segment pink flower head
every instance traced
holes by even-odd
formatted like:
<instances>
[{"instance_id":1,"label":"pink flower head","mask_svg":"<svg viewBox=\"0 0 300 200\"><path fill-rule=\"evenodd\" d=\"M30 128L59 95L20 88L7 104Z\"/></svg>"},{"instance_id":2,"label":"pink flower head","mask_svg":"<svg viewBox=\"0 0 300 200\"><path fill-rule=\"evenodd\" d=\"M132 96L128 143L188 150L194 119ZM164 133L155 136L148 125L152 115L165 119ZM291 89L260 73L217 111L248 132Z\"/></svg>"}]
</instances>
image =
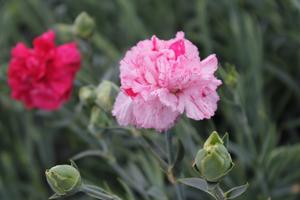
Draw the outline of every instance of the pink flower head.
<instances>
[{"instance_id":1,"label":"pink flower head","mask_svg":"<svg viewBox=\"0 0 300 200\"><path fill-rule=\"evenodd\" d=\"M76 73L80 67L80 54L75 43L70 43L59 46L55 46L55 33L52 31L48 31L35 39L33 43L33 49L29 48L23 43L18 43L12 50L12 57L10 61L8 72L8 83L11 88L11 94L12 98L23 102L27 108L37 108L47 110L51 110L58 109L63 103L69 99L71 92L74 78Z\"/></svg>"},{"instance_id":2,"label":"pink flower head","mask_svg":"<svg viewBox=\"0 0 300 200\"><path fill-rule=\"evenodd\" d=\"M158 39L155 35L151 40L145 40L140 42L126 53L125 57L121 60L120 65L121 92L119 94L114 105L113 114L117 119L118 123L123 126L132 125L143 128L153 128L159 131L167 130L172 126L180 114L186 113L187 117L197 120L208 119L213 116L217 108L217 103L219 99L216 89L222 83L214 75L218 65L218 60L214 54L209 56L201 61L199 55L197 47L188 40L184 38L184 32L178 32L175 38L167 41Z\"/></svg>"}]
</instances>

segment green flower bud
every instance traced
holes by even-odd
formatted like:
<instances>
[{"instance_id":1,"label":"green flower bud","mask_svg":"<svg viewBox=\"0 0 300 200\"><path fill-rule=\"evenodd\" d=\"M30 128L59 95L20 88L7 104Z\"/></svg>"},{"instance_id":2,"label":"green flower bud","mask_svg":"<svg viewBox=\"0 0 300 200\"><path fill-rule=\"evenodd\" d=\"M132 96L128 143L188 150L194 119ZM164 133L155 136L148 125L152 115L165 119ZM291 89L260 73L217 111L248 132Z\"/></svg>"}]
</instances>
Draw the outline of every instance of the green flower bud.
<instances>
[{"instance_id":1,"label":"green flower bud","mask_svg":"<svg viewBox=\"0 0 300 200\"><path fill-rule=\"evenodd\" d=\"M105 80L106 81L102 81L96 90L96 98L95 103L103 109L108 112L109 111L111 111L113 106L114 100L118 92L117 86L113 83Z\"/></svg>"},{"instance_id":2,"label":"green flower bud","mask_svg":"<svg viewBox=\"0 0 300 200\"><path fill-rule=\"evenodd\" d=\"M217 132L213 132L210 136L206 141L203 148L199 150L196 156L194 164L194 167L197 172L199 172L200 176L210 182L217 182L231 170L234 164L233 163L230 155L224 144L223 140L220 138Z\"/></svg>"},{"instance_id":3,"label":"green flower bud","mask_svg":"<svg viewBox=\"0 0 300 200\"><path fill-rule=\"evenodd\" d=\"M93 86L84 86L80 88L79 93L79 97L80 101L86 104L91 103L95 100L96 96L95 89Z\"/></svg>"},{"instance_id":4,"label":"green flower bud","mask_svg":"<svg viewBox=\"0 0 300 200\"><path fill-rule=\"evenodd\" d=\"M76 192L77 192L81 185L81 177L79 171L74 167L70 165L58 165L54 167L53 167L45 172L48 184L49 184L52 189L56 194L60 196L72 194Z\"/></svg>"},{"instance_id":5,"label":"green flower bud","mask_svg":"<svg viewBox=\"0 0 300 200\"><path fill-rule=\"evenodd\" d=\"M228 65L227 68L227 73L224 79L225 84L232 88L235 88L237 85L239 75L236 69L233 65Z\"/></svg>"},{"instance_id":6,"label":"green flower bud","mask_svg":"<svg viewBox=\"0 0 300 200\"><path fill-rule=\"evenodd\" d=\"M111 120L104 111L97 106L93 106L95 107L92 107L90 115L90 121L88 127L89 131L97 137L101 135L102 131L101 131L103 127L107 127L110 123Z\"/></svg>"},{"instance_id":7,"label":"green flower bud","mask_svg":"<svg viewBox=\"0 0 300 200\"><path fill-rule=\"evenodd\" d=\"M75 20L74 25L74 30L75 34L82 38L86 39L92 36L95 30L95 23L93 19L85 12L81 12L83 13L79 14Z\"/></svg>"}]
</instances>

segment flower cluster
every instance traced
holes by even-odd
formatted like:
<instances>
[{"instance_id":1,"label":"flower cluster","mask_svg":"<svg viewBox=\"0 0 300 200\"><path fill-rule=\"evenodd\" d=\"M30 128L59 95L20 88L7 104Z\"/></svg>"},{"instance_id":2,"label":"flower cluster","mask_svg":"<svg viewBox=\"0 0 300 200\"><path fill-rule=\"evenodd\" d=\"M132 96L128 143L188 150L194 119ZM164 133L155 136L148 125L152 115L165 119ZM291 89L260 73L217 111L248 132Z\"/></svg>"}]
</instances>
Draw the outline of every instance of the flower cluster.
<instances>
[{"instance_id":1,"label":"flower cluster","mask_svg":"<svg viewBox=\"0 0 300 200\"><path fill-rule=\"evenodd\" d=\"M175 39L167 40L161 40L154 36L149 40L145 40L140 42L126 53L125 57L121 60L120 65L121 92L119 94L114 105L113 114L117 119L119 124L124 126L129 125L134 125L141 128L154 128L159 131L169 129L174 123L180 114L185 112L188 117L197 120L207 119L214 115L219 97L215 89L222 83L214 75L218 65L218 60L214 54L209 56L205 60L200 60L199 53L197 47L188 40L184 38L184 32L178 32Z\"/></svg>"},{"instance_id":2,"label":"flower cluster","mask_svg":"<svg viewBox=\"0 0 300 200\"><path fill-rule=\"evenodd\" d=\"M12 98L23 102L27 108L37 108L47 110L51 110L58 109L70 96L75 75L80 67L80 54L75 43L69 43L58 46L55 45L55 33L52 31L48 31L35 39L33 43L33 49L29 48L23 43L18 43L12 51L12 56L9 67L8 74L8 83L11 88L11 94Z\"/></svg>"}]
</instances>

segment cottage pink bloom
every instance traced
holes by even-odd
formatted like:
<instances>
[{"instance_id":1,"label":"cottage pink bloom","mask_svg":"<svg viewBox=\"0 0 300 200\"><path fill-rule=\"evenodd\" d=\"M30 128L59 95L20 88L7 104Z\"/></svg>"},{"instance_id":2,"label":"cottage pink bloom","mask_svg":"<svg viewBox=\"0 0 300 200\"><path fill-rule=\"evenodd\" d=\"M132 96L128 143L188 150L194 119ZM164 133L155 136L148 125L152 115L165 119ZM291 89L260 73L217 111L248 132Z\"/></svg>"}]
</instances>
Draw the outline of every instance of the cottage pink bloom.
<instances>
[{"instance_id":1,"label":"cottage pink bloom","mask_svg":"<svg viewBox=\"0 0 300 200\"><path fill-rule=\"evenodd\" d=\"M13 48L11 53L12 55L9 66L8 73L8 83L11 89L11 94L12 98L22 102L28 109L35 108L46 110L55 110L60 108L62 104L69 99L72 89L75 76L80 67L81 60L79 51L75 43L68 43L57 46L55 44L55 33L52 31L47 31L33 40L33 48L27 47L24 43L20 42Z\"/></svg>"},{"instance_id":2,"label":"cottage pink bloom","mask_svg":"<svg viewBox=\"0 0 300 200\"><path fill-rule=\"evenodd\" d=\"M184 38L184 32L178 32L175 39L165 41L153 36L151 40L145 40L140 42L130 50L126 54L120 64L121 91L116 100L112 113L116 117L119 124L125 126L130 125L134 125L141 128L153 128L159 131L167 130L174 125L174 123L180 114L186 113L187 117L197 120L208 119L213 116L217 108L217 103L219 99L216 89L222 83L214 75L218 65L218 60L214 54L200 61L199 53L197 47L188 40Z\"/></svg>"}]
</instances>

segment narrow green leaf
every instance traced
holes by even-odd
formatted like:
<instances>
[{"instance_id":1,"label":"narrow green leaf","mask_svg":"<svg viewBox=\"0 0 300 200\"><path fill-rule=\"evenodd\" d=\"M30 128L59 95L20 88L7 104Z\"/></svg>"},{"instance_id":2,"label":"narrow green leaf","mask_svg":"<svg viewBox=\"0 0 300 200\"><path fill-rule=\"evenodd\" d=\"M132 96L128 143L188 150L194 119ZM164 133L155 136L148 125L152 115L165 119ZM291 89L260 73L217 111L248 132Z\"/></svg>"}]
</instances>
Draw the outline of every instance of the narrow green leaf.
<instances>
[{"instance_id":1,"label":"narrow green leaf","mask_svg":"<svg viewBox=\"0 0 300 200\"><path fill-rule=\"evenodd\" d=\"M48 198L52 200L53 199L60 199L61 197L61 196L57 194L54 194Z\"/></svg>"},{"instance_id":2,"label":"narrow green leaf","mask_svg":"<svg viewBox=\"0 0 300 200\"><path fill-rule=\"evenodd\" d=\"M181 161L183 160L185 154L185 150L182 142L179 138L177 146L177 152L176 157L174 163L172 167L176 173L177 172L178 172L180 168Z\"/></svg>"},{"instance_id":3,"label":"narrow green leaf","mask_svg":"<svg viewBox=\"0 0 300 200\"><path fill-rule=\"evenodd\" d=\"M179 181L179 182L183 184L187 185L191 187L193 187L197 189L201 190L205 192L209 192L208 190L208 186L207 182L203 179L199 178L182 178L177 180Z\"/></svg>"},{"instance_id":4,"label":"narrow green leaf","mask_svg":"<svg viewBox=\"0 0 300 200\"><path fill-rule=\"evenodd\" d=\"M154 148L151 144L152 143L148 141L148 139L143 136L141 138L140 136L140 141L145 147L146 148L147 148L154 157L159 163L159 164L163 171L167 171L168 169L168 165L161 157Z\"/></svg>"},{"instance_id":5,"label":"narrow green leaf","mask_svg":"<svg viewBox=\"0 0 300 200\"><path fill-rule=\"evenodd\" d=\"M124 189L126 193L126 199L129 200L135 200L135 198L133 192L130 187L126 184L127 183L120 179L117 180L120 182Z\"/></svg>"},{"instance_id":6,"label":"narrow green leaf","mask_svg":"<svg viewBox=\"0 0 300 200\"><path fill-rule=\"evenodd\" d=\"M122 199L117 196L112 194L110 194L102 188L94 185L83 185L81 189L82 189L82 193L83 192L87 195L93 197L97 199L104 200L120 200Z\"/></svg>"},{"instance_id":7,"label":"narrow green leaf","mask_svg":"<svg viewBox=\"0 0 300 200\"><path fill-rule=\"evenodd\" d=\"M83 151L77 154L70 159L73 161L73 162L80 159L85 158L83 157L95 156L103 158L106 158L107 155L105 154L106 153L100 150L85 150L87 151Z\"/></svg>"},{"instance_id":8,"label":"narrow green leaf","mask_svg":"<svg viewBox=\"0 0 300 200\"><path fill-rule=\"evenodd\" d=\"M300 97L299 83L295 80L284 70L283 71L281 66L281 68L273 65L272 63L267 63L267 65L265 65L267 71L271 73L278 79L287 86L290 90L294 92L295 96L296 94L299 99Z\"/></svg>"},{"instance_id":9,"label":"narrow green leaf","mask_svg":"<svg viewBox=\"0 0 300 200\"><path fill-rule=\"evenodd\" d=\"M78 166L77 165L74 161L75 160L70 159L71 166L72 166L78 170L79 170Z\"/></svg>"},{"instance_id":10,"label":"narrow green leaf","mask_svg":"<svg viewBox=\"0 0 300 200\"><path fill-rule=\"evenodd\" d=\"M156 186L152 186L152 188L151 186L147 192L147 194L148 194L156 199L165 200L167 200L168 199L166 195L160 188Z\"/></svg>"},{"instance_id":11,"label":"narrow green leaf","mask_svg":"<svg viewBox=\"0 0 300 200\"><path fill-rule=\"evenodd\" d=\"M226 132L222 139L224 143L224 145L227 149L229 141L229 136L228 132Z\"/></svg>"},{"instance_id":12,"label":"narrow green leaf","mask_svg":"<svg viewBox=\"0 0 300 200\"><path fill-rule=\"evenodd\" d=\"M247 182L245 185L238 186L231 189L225 193L226 198L229 199L233 199L243 194L247 189L249 185Z\"/></svg>"}]
</instances>

